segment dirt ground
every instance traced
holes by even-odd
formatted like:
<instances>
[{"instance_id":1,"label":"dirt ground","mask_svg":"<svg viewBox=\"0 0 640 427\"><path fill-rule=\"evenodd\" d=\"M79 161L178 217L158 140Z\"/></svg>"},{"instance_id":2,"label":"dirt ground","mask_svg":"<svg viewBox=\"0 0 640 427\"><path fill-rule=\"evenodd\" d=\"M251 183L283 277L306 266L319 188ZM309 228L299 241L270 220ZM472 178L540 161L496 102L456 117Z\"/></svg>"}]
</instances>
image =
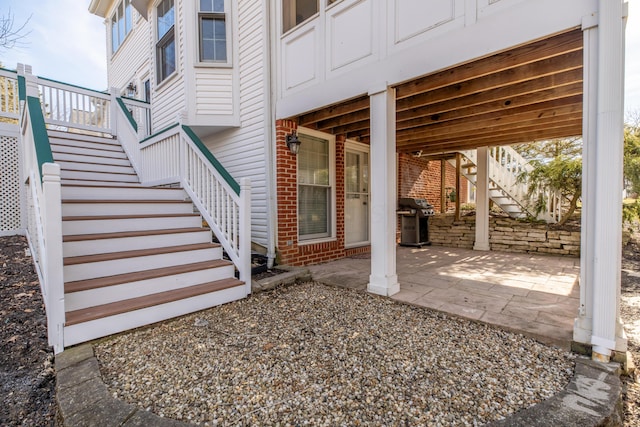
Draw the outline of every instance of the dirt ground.
<instances>
[{"instance_id":1,"label":"dirt ground","mask_svg":"<svg viewBox=\"0 0 640 427\"><path fill-rule=\"evenodd\" d=\"M0 237L0 356L0 426L56 426L55 377L53 367L53 354L47 343L46 319L37 276L32 265L32 258L28 256L26 240L22 237ZM636 361L640 362L640 243L636 239L625 246L623 254L621 315L627 327L629 347ZM625 426L640 426L640 384L632 378L624 378Z\"/></svg>"},{"instance_id":2,"label":"dirt ground","mask_svg":"<svg viewBox=\"0 0 640 427\"><path fill-rule=\"evenodd\" d=\"M0 407L0 426L55 426L55 376L53 366L53 354L47 343L46 317L37 275L32 264L32 259L26 252L27 246L25 237L0 237L0 395L2 403Z\"/></svg>"}]
</instances>

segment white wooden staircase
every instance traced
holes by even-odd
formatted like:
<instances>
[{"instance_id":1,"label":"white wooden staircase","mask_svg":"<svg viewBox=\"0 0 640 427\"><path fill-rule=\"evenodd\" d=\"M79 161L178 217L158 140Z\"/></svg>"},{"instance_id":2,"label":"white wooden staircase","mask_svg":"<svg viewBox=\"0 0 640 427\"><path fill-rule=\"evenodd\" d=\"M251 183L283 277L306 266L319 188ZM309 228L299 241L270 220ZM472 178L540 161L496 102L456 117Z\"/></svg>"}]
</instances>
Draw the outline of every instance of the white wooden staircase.
<instances>
[{"instance_id":1,"label":"white wooden staircase","mask_svg":"<svg viewBox=\"0 0 640 427\"><path fill-rule=\"evenodd\" d=\"M517 151L508 146L491 147L489 153L489 186L488 193L491 200L512 218L523 218L529 216L533 216L548 222L556 222L560 220L561 213L559 195L541 190L533 198L541 197L546 198L547 210L536 215L528 192L528 184L518 178L522 171L530 172L533 168ZM477 171L477 152L473 150L460 152L462 155L461 174L475 186ZM448 161L455 166L455 160Z\"/></svg>"},{"instance_id":2,"label":"white wooden staircase","mask_svg":"<svg viewBox=\"0 0 640 427\"><path fill-rule=\"evenodd\" d=\"M222 258L222 248L211 241L211 230L202 227L202 217L197 214L185 191L179 188L143 188L118 140L56 131L49 131L49 138L55 162L61 166L64 297L65 312L64 347L239 299L248 295L244 283L236 279L234 265Z\"/></svg>"}]
</instances>

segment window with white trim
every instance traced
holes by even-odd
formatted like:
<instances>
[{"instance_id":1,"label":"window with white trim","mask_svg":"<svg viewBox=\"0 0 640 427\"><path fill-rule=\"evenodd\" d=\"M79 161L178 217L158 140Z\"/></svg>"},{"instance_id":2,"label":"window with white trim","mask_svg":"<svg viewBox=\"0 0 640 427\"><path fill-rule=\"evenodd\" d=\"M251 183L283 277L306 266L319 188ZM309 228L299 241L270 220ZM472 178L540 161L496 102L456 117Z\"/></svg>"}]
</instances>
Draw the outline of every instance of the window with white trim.
<instances>
[{"instance_id":1,"label":"window with white trim","mask_svg":"<svg viewBox=\"0 0 640 427\"><path fill-rule=\"evenodd\" d=\"M132 30L132 7L129 0L122 0L116 8L111 18L111 30L112 54L116 53L116 52L122 44L127 36Z\"/></svg>"},{"instance_id":2,"label":"window with white trim","mask_svg":"<svg viewBox=\"0 0 640 427\"><path fill-rule=\"evenodd\" d=\"M318 13L319 9L318 0L283 0L283 33L288 31Z\"/></svg>"},{"instance_id":3,"label":"window with white trim","mask_svg":"<svg viewBox=\"0 0 640 427\"><path fill-rule=\"evenodd\" d=\"M225 0L199 0L199 7L198 16L199 58L200 62L223 63L228 63L228 44L229 40L228 33L228 17L225 8Z\"/></svg>"},{"instance_id":4,"label":"window with white trim","mask_svg":"<svg viewBox=\"0 0 640 427\"><path fill-rule=\"evenodd\" d=\"M173 0L164 0L157 6L157 37L156 50L157 72L157 82L160 83L176 71L176 54L175 31L175 9Z\"/></svg>"},{"instance_id":5,"label":"window with white trim","mask_svg":"<svg viewBox=\"0 0 640 427\"><path fill-rule=\"evenodd\" d=\"M301 143L297 158L298 170L297 174L298 192L298 233L300 241L328 238L333 237L334 231L334 217L335 183L333 154L335 150L333 139L327 139L323 137L300 133L298 135Z\"/></svg>"}]
</instances>

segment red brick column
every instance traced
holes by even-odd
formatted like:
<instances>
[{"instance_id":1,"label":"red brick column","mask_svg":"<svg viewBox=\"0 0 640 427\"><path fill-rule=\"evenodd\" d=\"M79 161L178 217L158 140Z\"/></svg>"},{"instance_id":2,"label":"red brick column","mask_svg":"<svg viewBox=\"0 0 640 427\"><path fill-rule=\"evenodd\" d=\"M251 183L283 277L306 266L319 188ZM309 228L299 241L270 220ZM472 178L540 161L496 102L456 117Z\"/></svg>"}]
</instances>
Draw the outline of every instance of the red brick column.
<instances>
[{"instance_id":1,"label":"red brick column","mask_svg":"<svg viewBox=\"0 0 640 427\"><path fill-rule=\"evenodd\" d=\"M277 209L277 236L276 241L279 258L278 262L282 264L291 264L297 257L298 253L297 246L298 242L297 199L297 159L295 155L291 154L286 144L286 135L297 129L297 124L290 120L276 120L276 165Z\"/></svg>"}]
</instances>

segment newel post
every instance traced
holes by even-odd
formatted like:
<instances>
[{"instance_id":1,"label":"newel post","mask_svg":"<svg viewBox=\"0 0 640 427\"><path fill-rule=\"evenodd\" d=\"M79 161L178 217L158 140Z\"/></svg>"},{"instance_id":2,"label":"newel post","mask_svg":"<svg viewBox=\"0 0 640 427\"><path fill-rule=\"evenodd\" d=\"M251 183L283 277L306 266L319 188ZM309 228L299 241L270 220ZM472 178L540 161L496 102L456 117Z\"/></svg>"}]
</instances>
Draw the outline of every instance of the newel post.
<instances>
[{"instance_id":1,"label":"newel post","mask_svg":"<svg viewBox=\"0 0 640 427\"><path fill-rule=\"evenodd\" d=\"M110 95L109 112L110 117L111 135L117 135L118 111L118 104L117 99L119 92L117 88L111 87L109 91Z\"/></svg>"},{"instance_id":2,"label":"newel post","mask_svg":"<svg viewBox=\"0 0 640 427\"><path fill-rule=\"evenodd\" d=\"M239 250L240 266L239 270L240 276L240 280L245 283L247 294L251 294L251 204L251 182L250 178L246 177L240 180L240 193L239 216Z\"/></svg>"},{"instance_id":3,"label":"newel post","mask_svg":"<svg viewBox=\"0 0 640 427\"><path fill-rule=\"evenodd\" d=\"M45 266L47 285L47 308L49 339L49 345L53 346L56 354L64 350L64 342L63 331L65 320L64 295L63 261L62 252L62 223L60 165L53 163L46 163L42 165L43 177L43 196L44 202L42 206L44 222L45 256L46 262Z\"/></svg>"}]
</instances>

